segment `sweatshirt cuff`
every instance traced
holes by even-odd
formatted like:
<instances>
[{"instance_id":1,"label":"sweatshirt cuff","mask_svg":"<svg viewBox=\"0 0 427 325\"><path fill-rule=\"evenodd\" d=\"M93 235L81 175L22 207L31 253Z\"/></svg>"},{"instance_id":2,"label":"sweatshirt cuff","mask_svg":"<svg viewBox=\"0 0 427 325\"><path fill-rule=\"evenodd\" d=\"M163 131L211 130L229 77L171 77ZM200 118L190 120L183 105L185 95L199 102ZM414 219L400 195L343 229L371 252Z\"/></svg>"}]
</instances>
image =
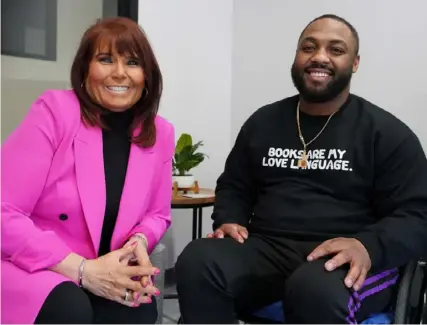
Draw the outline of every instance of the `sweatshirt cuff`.
<instances>
[{"instance_id":1,"label":"sweatshirt cuff","mask_svg":"<svg viewBox=\"0 0 427 325\"><path fill-rule=\"evenodd\" d=\"M379 240L376 235L370 232L362 232L353 237L360 241L366 249L369 255L371 262L371 270L374 270L381 269L382 263L382 248L380 244Z\"/></svg>"},{"instance_id":2,"label":"sweatshirt cuff","mask_svg":"<svg viewBox=\"0 0 427 325\"><path fill-rule=\"evenodd\" d=\"M247 222L242 222L242 220L237 218L219 217L221 218L216 217L218 218L215 218L212 226L214 231L222 225L225 224L237 224L244 227L247 227Z\"/></svg>"}]
</instances>

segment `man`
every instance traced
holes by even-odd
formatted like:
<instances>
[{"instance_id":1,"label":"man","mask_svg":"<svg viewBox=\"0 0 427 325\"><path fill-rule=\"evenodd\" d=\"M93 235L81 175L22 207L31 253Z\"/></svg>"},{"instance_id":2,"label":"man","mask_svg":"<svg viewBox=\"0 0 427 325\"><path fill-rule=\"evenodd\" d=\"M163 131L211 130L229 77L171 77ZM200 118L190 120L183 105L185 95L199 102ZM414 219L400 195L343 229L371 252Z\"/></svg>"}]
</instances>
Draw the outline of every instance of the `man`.
<instances>
[{"instance_id":1,"label":"man","mask_svg":"<svg viewBox=\"0 0 427 325\"><path fill-rule=\"evenodd\" d=\"M315 19L305 28L299 39L291 74L299 95L260 108L243 125L217 184L217 200L213 212L214 233L187 246L177 261L176 268L180 308L184 323L233 323L240 317L276 301L282 301L286 323L356 323L390 307L398 278L398 267L424 254L427 247L427 162L419 141L412 131L394 116L349 91L352 74L357 71L359 63L359 37L353 26L342 18L332 15L326 15Z\"/></svg>"}]
</instances>

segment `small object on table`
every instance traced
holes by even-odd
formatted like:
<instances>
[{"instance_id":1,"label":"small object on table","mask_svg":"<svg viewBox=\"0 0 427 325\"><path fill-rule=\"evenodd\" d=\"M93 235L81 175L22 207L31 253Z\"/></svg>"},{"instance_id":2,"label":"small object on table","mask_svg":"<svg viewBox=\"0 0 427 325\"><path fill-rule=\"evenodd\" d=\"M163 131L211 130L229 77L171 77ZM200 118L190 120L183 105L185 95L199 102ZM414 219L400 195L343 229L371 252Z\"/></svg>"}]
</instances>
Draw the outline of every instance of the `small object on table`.
<instances>
[{"instance_id":1,"label":"small object on table","mask_svg":"<svg viewBox=\"0 0 427 325\"><path fill-rule=\"evenodd\" d=\"M179 188L177 182L173 182L173 196L175 197L179 195L179 191L182 191L183 193L192 192L198 194L200 190L199 188L198 181L195 181L192 187L186 188Z\"/></svg>"}]
</instances>

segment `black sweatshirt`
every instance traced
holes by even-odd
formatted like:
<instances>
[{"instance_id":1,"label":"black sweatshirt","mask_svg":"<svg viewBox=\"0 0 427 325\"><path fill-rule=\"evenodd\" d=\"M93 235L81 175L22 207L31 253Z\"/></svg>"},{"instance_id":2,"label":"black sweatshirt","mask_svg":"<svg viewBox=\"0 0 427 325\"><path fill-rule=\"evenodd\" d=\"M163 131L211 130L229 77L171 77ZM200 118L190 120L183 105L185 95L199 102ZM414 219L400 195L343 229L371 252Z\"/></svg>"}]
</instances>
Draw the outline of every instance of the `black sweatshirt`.
<instances>
[{"instance_id":1,"label":"black sweatshirt","mask_svg":"<svg viewBox=\"0 0 427 325\"><path fill-rule=\"evenodd\" d=\"M235 144L227 160L223 174L217 179L216 202L213 213L214 229L224 223L236 223L248 227L249 232L269 236L277 236L300 241L322 241L337 237L350 237L359 239L369 252L374 270L400 266L427 253L427 160L417 137L405 124L388 112L357 96L350 95L347 101L332 118L324 131L309 147L309 160L307 169L299 168L297 162L303 148L298 135L296 116L297 96L287 98L260 108L245 123L239 133ZM328 116L311 116L301 112L300 117L303 136L307 143L321 130Z\"/></svg>"}]
</instances>

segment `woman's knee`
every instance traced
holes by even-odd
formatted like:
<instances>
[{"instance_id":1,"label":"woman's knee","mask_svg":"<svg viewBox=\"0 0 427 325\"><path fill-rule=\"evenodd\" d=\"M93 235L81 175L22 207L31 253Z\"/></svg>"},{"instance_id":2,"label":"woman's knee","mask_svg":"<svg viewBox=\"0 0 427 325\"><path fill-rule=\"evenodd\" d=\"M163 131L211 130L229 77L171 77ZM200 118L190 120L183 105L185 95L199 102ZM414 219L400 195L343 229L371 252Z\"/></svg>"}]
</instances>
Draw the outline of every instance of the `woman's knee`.
<instances>
[{"instance_id":1,"label":"woman's knee","mask_svg":"<svg viewBox=\"0 0 427 325\"><path fill-rule=\"evenodd\" d=\"M143 324L155 324L157 321L159 315L157 307L157 301L155 297L153 297L152 300L153 301L150 305L149 303L149 308L145 308L147 309L143 310L144 314L142 318L140 319L139 323L141 323L141 319L143 319Z\"/></svg>"},{"instance_id":2,"label":"woman's knee","mask_svg":"<svg viewBox=\"0 0 427 325\"><path fill-rule=\"evenodd\" d=\"M88 324L93 322L93 310L89 298L86 293L72 282L63 282L54 288L47 297L35 321L36 324L50 324L54 323L71 324Z\"/></svg>"}]
</instances>

